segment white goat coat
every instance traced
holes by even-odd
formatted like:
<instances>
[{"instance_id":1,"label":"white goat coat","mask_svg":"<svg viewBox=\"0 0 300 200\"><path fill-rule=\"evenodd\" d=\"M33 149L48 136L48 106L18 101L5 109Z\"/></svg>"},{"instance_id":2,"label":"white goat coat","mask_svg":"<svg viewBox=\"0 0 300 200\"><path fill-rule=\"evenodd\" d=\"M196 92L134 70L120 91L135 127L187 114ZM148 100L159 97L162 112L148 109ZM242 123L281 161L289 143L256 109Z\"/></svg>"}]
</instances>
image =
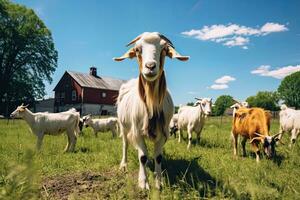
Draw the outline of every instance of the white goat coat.
<instances>
[{"instance_id":1,"label":"white goat coat","mask_svg":"<svg viewBox=\"0 0 300 200\"><path fill-rule=\"evenodd\" d=\"M116 132L118 121L119 120L115 117L108 117L110 118L95 119L91 119L91 123L89 123L87 122L86 124L92 127L93 130L97 132L101 132L112 131L113 134L117 133Z\"/></svg>"},{"instance_id":2,"label":"white goat coat","mask_svg":"<svg viewBox=\"0 0 300 200\"><path fill-rule=\"evenodd\" d=\"M126 83L121 86L117 103L118 107L117 112L120 125L123 130L121 133L128 133L127 138L134 144L138 142L137 140L140 136L144 136L148 133L144 133L144 123L150 118L147 113L147 108L142 100L139 95L138 86L138 79L132 79ZM169 135L169 124L174 112L174 107L172 99L168 91L166 91L166 95L164 99L163 106L163 112L165 121L163 129L164 129L164 133L160 133L162 132L157 130L155 139L156 141L160 140L163 135L164 134L168 139Z\"/></svg>"},{"instance_id":3,"label":"white goat coat","mask_svg":"<svg viewBox=\"0 0 300 200\"><path fill-rule=\"evenodd\" d=\"M48 135L58 135L62 133L63 132L68 130L77 132L77 125L79 121L79 115L76 113L71 112L53 113L44 113L40 112L38 113L33 113L32 117L34 118L30 119L29 117L29 121L30 127L32 131L35 135L42 134L42 133Z\"/></svg>"},{"instance_id":4,"label":"white goat coat","mask_svg":"<svg viewBox=\"0 0 300 200\"><path fill-rule=\"evenodd\" d=\"M178 122L178 113L176 114L174 114L170 122L169 128L170 127L171 128L175 126L177 126Z\"/></svg>"},{"instance_id":5,"label":"white goat coat","mask_svg":"<svg viewBox=\"0 0 300 200\"><path fill-rule=\"evenodd\" d=\"M178 113L178 128L180 131L185 130L186 130L189 132L195 132L198 134L200 134L202 129L204 125L205 119L205 115L200 105L196 105L198 106L183 106L179 108Z\"/></svg>"},{"instance_id":6,"label":"white goat coat","mask_svg":"<svg viewBox=\"0 0 300 200\"><path fill-rule=\"evenodd\" d=\"M300 110L295 110L290 108L286 108L286 109L280 111L280 129L285 132L289 132L293 130L294 129L298 131L300 130Z\"/></svg>"}]
</instances>

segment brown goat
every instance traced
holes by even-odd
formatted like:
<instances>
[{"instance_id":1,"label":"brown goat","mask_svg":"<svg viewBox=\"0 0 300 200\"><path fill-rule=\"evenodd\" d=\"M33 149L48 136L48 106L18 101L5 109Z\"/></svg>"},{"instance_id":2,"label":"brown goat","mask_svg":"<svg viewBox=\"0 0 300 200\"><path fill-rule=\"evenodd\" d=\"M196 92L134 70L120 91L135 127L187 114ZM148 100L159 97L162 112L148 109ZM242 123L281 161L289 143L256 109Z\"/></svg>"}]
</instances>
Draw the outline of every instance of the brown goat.
<instances>
[{"instance_id":1,"label":"brown goat","mask_svg":"<svg viewBox=\"0 0 300 200\"><path fill-rule=\"evenodd\" d=\"M232 124L232 132L231 130L233 140L234 154L236 157L237 153L237 143L238 135L244 136L241 143L243 150L243 156L246 156L246 151L245 146L247 139L250 139L251 146L256 155L257 163L259 160L259 143L263 144L264 151L268 158L272 158L275 154L275 145L278 134L273 136L269 136L270 125L271 121L271 114L267 111L261 108L241 108L236 111Z\"/></svg>"}]
</instances>

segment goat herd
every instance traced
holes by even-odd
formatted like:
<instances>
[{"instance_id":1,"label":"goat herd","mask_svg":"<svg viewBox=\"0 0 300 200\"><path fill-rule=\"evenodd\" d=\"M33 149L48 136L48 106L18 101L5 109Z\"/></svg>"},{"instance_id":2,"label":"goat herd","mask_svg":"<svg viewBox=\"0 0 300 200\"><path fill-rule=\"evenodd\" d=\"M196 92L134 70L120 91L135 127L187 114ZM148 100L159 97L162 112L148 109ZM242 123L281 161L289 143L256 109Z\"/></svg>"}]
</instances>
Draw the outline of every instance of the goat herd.
<instances>
[{"instance_id":1,"label":"goat herd","mask_svg":"<svg viewBox=\"0 0 300 200\"><path fill-rule=\"evenodd\" d=\"M62 132L66 131L68 138L68 143L65 150L69 152L74 151L77 137L83 125L88 125L92 127L96 136L98 131L106 131L111 130L114 137L119 132L123 142L123 150L120 168L127 168L127 155L128 143L131 143L138 151L139 166L138 186L143 189L149 189L145 165L147 161L147 147L144 139L147 138L154 143L155 185L157 188L161 188L161 166L163 147L169 136L169 132L173 133L179 130L179 143L181 140L181 131L187 131L188 135L188 150L191 146L192 132L196 133L197 141L199 141L206 117L211 113L212 99L208 98L197 99L194 106L181 106L177 114L173 115L174 111L174 105L170 94L167 89L164 68L165 57L175 58L181 61L186 61L190 57L180 55L175 49L171 41L160 33L154 32L145 32L137 37L128 44L131 48L122 56L114 59L116 61L121 61L127 58L136 58L139 66L139 74L138 78L130 80L121 86L117 102L117 114L118 118L96 119L92 119L90 115L81 118L78 112L74 109L59 113L33 113L22 104L11 115L11 117L22 117L29 125L32 131L37 137L37 149L41 148L42 141L45 134L56 135ZM280 141L283 132L292 132L291 142L294 143L299 133L300 127L300 111L294 110L283 105L281 106L280 119L280 129L279 133L272 136L269 135L271 115L269 112L261 108L248 108L247 104L237 103L232 106L234 109L231 135L233 140L234 155L237 155L237 143L238 135L243 136L242 142L243 154L245 154L245 146L247 139L250 139L251 146L256 155L257 162L260 158L259 151L259 144L262 144L264 152L269 159L275 156L275 146L276 142Z\"/></svg>"}]
</instances>

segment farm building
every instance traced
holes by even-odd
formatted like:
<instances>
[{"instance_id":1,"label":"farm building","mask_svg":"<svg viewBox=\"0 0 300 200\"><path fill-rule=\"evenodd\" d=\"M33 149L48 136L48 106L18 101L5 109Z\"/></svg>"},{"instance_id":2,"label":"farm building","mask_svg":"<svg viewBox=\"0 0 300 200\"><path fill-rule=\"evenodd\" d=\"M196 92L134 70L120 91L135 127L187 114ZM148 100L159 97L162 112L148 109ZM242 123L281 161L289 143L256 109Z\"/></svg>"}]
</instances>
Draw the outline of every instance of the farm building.
<instances>
[{"instance_id":1,"label":"farm building","mask_svg":"<svg viewBox=\"0 0 300 200\"><path fill-rule=\"evenodd\" d=\"M60 80L55 87L53 91L55 92L54 111L59 112L67 110L71 108L75 108L83 115L89 114L98 115L112 115L116 113L116 109L115 104L120 86L126 81L109 77L97 76L97 68L91 67L89 73L85 73L69 71L66 71Z\"/></svg>"}]
</instances>

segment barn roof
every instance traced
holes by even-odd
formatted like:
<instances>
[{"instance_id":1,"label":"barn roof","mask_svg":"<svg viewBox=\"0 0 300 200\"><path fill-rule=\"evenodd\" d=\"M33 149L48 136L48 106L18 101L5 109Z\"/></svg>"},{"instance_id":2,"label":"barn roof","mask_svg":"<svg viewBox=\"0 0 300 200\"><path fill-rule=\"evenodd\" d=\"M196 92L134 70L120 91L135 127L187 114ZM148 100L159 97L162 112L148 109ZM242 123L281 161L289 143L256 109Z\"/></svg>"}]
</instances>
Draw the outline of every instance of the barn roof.
<instances>
[{"instance_id":1,"label":"barn roof","mask_svg":"<svg viewBox=\"0 0 300 200\"><path fill-rule=\"evenodd\" d=\"M85 87L101 89L114 90L119 90L122 84L126 82L125 80L118 79L114 78L101 76L102 77L96 76L94 76L87 73L76 72L72 71L66 71L81 87Z\"/></svg>"}]
</instances>

